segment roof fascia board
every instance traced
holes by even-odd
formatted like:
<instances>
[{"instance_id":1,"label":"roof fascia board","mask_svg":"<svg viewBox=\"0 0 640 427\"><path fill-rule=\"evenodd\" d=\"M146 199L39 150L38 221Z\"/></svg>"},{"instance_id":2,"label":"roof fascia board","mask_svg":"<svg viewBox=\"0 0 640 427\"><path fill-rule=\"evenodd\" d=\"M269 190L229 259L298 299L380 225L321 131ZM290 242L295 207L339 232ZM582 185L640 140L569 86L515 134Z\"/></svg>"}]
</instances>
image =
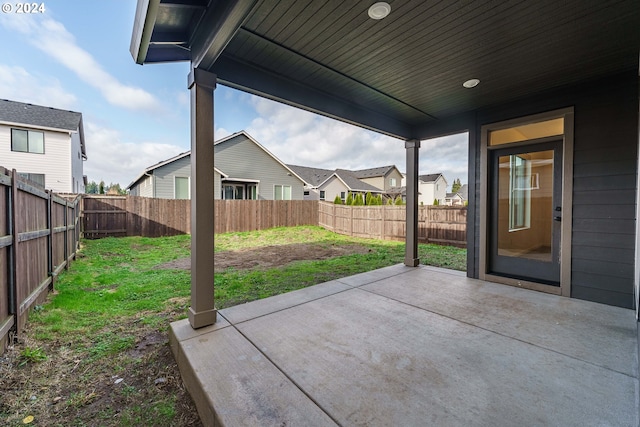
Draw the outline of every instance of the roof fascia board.
<instances>
[{"instance_id":1,"label":"roof fascia board","mask_svg":"<svg viewBox=\"0 0 640 427\"><path fill-rule=\"evenodd\" d=\"M286 79L281 76L265 72L222 54L210 70L217 75L219 83L240 90L312 112L393 137L401 139L411 139L413 135L411 127L402 122L341 99L336 98L298 83Z\"/></svg>"},{"instance_id":2,"label":"roof fascia board","mask_svg":"<svg viewBox=\"0 0 640 427\"><path fill-rule=\"evenodd\" d=\"M138 0L130 48L130 53L137 64L143 64L146 60L147 55L160 4L160 0Z\"/></svg>"},{"instance_id":3,"label":"roof fascia board","mask_svg":"<svg viewBox=\"0 0 640 427\"><path fill-rule=\"evenodd\" d=\"M258 0L226 0L214 2L207 10L195 31L191 45L192 68L198 68L209 69L216 61L220 56L222 52L242 25L258 3Z\"/></svg>"},{"instance_id":4,"label":"roof fascia board","mask_svg":"<svg viewBox=\"0 0 640 427\"><path fill-rule=\"evenodd\" d=\"M78 129L70 129L56 128L45 126L15 122L5 121L0 121L0 125L13 126L24 128L41 130L48 131L64 133L75 133L79 131Z\"/></svg>"}]
</instances>

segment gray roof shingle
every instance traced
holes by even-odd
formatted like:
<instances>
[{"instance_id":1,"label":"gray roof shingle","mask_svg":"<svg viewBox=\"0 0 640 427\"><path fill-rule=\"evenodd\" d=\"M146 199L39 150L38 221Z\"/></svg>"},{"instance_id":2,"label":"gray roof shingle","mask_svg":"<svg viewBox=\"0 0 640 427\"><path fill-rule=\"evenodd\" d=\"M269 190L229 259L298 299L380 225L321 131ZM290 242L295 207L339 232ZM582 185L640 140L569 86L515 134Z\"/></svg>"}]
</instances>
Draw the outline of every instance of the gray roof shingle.
<instances>
[{"instance_id":1,"label":"gray roof shingle","mask_svg":"<svg viewBox=\"0 0 640 427\"><path fill-rule=\"evenodd\" d=\"M418 177L420 181L427 182L435 182L438 178L439 177L443 175L440 173L436 173L434 174L429 174L421 175Z\"/></svg>"},{"instance_id":2,"label":"gray roof shingle","mask_svg":"<svg viewBox=\"0 0 640 427\"><path fill-rule=\"evenodd\" d=\"M81 113L52 108L2 99L0 99L0 121L34 126L37 127L44 127L72 131L78 131L82 117Z\"/></svg>"},{"instance_id":3,"label":"gray roof shingle","mask_svg":"<svg viewBox=\"0 0 640 427\"><path fill-rule=\"evenodd\" d=\"M293 165L286 165L305 181L305 183L313 187L317 187L329 178L334 172L333 170L329 170L325 169Z\"/></svg>"},{"instance_id":4,"label":"gray roof shingle","mask_svg":"<svg viewBox=\"0 0 640 427\"><path fill-rule=\"evenodd\" d=\"M360 179L366 178L377 177L382 176L382 177L386 176L389 171L397 167L394 165L385 166L373 168L357 170L353 171L356 177Z\"/></svg>"},{"instance_id":5,"label":"gray roof shingle","mask_svg":"<svg viewBox=\"0 0 640 427\"><path fill-rule=\"evenodd\" d=\"M339 178L343 180L350 190L355 191L367 191L375 193L383 192L382 190L374 186L369 184L362 181L356 176L354 172L348 170L340 169L336 169L335 173Z\"/></svg>"}]
</instances>

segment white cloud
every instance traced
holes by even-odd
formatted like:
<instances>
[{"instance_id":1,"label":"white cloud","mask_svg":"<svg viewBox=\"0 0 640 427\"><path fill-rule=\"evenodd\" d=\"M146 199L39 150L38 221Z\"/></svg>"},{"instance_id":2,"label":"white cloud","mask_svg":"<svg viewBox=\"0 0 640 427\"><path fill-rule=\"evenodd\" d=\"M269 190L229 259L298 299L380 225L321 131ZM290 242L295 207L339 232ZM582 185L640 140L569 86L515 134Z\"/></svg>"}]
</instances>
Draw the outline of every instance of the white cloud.
<instances>
[{"instance_id":1,"label":"white cloud","mask_svg":"<svg viewBox=\"0 0 640 427\"><path fill-rule=\"evenodd\" d=\"M291 107L253 95L250 103L259 115L248 127L247 131L258 141L285 163L330 169L340 168L351 169L360 169L395 164L401 172L405 171L406 154L403 141L383 135L299 109ZM421 142L419 170L421 174L441 172L450 184L458 177L464 184L467 180L467 134L459 134Z\"/></svg>"},{"instance_id":2,"label":"white cloud","mask_svg":"<svg viewBox=\"0 0 640 427\"><path fill-rule=\"evenodd\" d=\"M47 76L30 74L28 71L21 67L0 64L0 93L3 98L16 101L57 108L67 110L73 110L77 100L76 96L66 91L57 79Z\"/></svg>"},{"instance_id":3,"label":"white cloud","mask_svg":"<svg viewBox=\"0 0 640 427\"><path fill-rule=\"evenodd\" d=\"M102 180L106 183L119 183L124 188L147 167L156 163L167 159L187 150L176 145L148 142L134 142L123 140L121 134L116 130L96 125L90 122L85 121L85 139L91 143L88 149L88 159L84 165L84 173L90 181L98 182Z\"/></svg>"},{"instance_id":4,"label":"white cloud","mask_svg":"<svg viewBox=\"0 0 640 427\"><path fill-rule=\"evenodd\" d=\"M91 54L78 45L74 36L59 22L49 18L35 15L20 15L14 14L10 17L6 14L0 17L0 23L7 29L21 33L33 45L75 73L81 80L97 89L109 103L116 106L133 110L144 111L155 113L163 111L162 105L158 99L148 92L141 88L124 84L104 69L94 58Z\"/></svg>"}]
</instances>

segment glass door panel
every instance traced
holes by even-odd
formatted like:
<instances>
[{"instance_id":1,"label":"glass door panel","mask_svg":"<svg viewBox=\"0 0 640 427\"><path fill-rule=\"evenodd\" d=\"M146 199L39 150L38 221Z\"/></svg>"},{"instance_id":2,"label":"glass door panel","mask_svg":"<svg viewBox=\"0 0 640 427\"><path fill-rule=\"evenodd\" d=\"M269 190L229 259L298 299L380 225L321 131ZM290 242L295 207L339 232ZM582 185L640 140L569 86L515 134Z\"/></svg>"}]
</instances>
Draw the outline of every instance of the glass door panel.
<instances>
[{"instance_id":1,"label":"glass door panel","mask_svg":"<svg viewBox=\"0 0 640 427\"><path fill-rule=\"evenodd\" d=\"M561 142L556 142L492 151L490 261L490 271L494 274L551 284L559 284L559 256L561 209Z\"/></svg>"}]
</instances>

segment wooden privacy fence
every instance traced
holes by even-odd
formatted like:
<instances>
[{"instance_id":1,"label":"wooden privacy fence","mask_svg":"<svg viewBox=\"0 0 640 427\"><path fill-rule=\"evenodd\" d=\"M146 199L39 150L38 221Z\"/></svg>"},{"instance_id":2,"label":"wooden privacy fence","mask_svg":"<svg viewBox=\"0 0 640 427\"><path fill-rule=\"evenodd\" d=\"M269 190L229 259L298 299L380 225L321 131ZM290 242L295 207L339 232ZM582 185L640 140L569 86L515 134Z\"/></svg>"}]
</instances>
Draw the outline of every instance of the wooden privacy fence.
<instances>
[{"instance_id":1,"label":"wooden privacy fence","mask_svg":"<svg viewBox=\"0 0 640 427\"><path fill-rule=\"evenodd\" d=\"M112 236L135 236L156 237L190 233L191 207L189 200L160 199L132 196L85 196L83 198L83 237L91 239ZM215 200L215 232L219 233L258 230L272 227L304 225L318 225L318 202L301 200L285 201L255 200Z\"/></svg>"},{"instance_id":2,"label":"wooden privacy fence","mask_svg":"<svg viewBox=\"0 0 640 427\"><path fill-rule=\"evenodd\" d=\"M352 206L338 205L327 202L319 202L319 225L334 232L347 235L368 238L374 238L386 240L404 240L406 235L406 207L393 205L371 206ZM420 242L455 246L466 247L466 229L467 207L431 206L420 206L418 213L418 238Z\"/></svg>"},{"instance_id":3,"label":"wooden privacy fence","mask_svg":"<svg viewBox=\"0 0 640 427\"><path fill-rule=\"evenodd\" d=\"M52 289L57 276L62 269L67 267L70 261L75 255L79 238L80 198L75 196L70 200L34 186L19 176L15 170L10 172L0 166L0 354L6 347L10 333L20 334L26 322L29 309L36 304L43 302L48 291Z\"/></svg>"}]
</instances>

